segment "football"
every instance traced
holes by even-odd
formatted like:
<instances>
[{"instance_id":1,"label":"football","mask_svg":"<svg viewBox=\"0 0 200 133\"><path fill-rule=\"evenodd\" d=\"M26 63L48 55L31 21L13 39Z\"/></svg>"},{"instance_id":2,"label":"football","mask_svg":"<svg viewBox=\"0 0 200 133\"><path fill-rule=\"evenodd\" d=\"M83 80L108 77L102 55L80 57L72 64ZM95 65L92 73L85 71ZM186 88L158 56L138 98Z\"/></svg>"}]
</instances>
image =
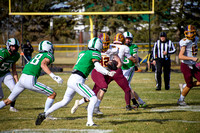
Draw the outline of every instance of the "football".
<instances>
[{"instance_id":1,"label":"football","mask_svg":"<svg viewBox=\"0 0 200 133\"><path fill-rule=\"evenodd\" d=\"M108 62L108 68L111 70L117 70L118 68L117 69L118 62L116 60L112 60Z\"/></svg>"}]
</instances>

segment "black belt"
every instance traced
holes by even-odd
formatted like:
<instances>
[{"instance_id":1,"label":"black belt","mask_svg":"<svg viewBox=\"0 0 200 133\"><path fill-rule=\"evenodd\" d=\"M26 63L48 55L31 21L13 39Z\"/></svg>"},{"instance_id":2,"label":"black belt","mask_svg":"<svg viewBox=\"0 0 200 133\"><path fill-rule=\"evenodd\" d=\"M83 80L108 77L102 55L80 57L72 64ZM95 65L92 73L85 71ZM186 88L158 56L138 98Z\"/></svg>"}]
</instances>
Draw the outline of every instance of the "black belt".
<instances>
[{"instance_id":1,"label":"black belt","mask_svg":"<svg viewBox=\"0 0 200 133\"><path fill-rule=\"evenodd\" d=\"M86 77L81 71L74 69L73 71L72 69L72 74L77 74L84 78L85 80L86 78Z\"/></svg>"}]
</instances>

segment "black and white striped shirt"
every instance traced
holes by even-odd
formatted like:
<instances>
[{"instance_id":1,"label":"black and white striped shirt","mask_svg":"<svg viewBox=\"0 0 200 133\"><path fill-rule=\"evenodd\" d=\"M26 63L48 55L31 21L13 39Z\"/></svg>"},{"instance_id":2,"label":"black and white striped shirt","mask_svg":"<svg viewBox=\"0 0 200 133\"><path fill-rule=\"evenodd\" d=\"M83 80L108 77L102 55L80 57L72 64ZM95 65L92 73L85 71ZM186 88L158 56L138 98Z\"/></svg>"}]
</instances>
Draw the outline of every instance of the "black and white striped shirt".
<instances>
[{"instance_id":1,"label":"black and white striped shirt","mask_svg":"<svg viewBox=\"0 0 200 133\"><path fill-rule=\"evenodd\" d=\"M167 59L165 58L170 58L170 54L172 54L176 52L175 46L174 45L172 41L170 40L165 41L167 42L162 42L159 40L156 41L158 42L155 42L153 50L153 59L157 59L160 58L165 59L163 58ZM163 55L163 51L167 51L167 55Z\"/></svg>"}]
</instances>

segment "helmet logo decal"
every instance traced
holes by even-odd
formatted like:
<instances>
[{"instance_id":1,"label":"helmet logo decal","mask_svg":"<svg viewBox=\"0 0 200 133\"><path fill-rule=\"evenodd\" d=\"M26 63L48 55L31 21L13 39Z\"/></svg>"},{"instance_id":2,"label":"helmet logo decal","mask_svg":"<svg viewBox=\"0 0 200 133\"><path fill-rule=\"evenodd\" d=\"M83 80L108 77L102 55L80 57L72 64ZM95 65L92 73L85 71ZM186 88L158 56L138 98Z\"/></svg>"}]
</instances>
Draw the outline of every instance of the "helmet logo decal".
<instances>
[{"instance_id":1,"label":"helmet logo decal","mask_svg":"<svg viewBox=\"0 0 200 133\"><path fill-rule=\"evenodd\" d=\"M97 39L96 37L93 41L92 48L94 48L97 40Z\"/></svg>"}]
</instances>

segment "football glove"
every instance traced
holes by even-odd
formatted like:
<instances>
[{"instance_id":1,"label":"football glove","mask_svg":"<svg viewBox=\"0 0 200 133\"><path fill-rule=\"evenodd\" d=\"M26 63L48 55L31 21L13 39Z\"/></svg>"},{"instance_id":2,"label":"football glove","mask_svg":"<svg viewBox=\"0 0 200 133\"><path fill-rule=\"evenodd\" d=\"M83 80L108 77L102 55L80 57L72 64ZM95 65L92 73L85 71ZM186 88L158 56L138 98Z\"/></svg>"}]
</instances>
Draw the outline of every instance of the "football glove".
<instances>
[{"instance_id":1,"label":"football glove","mask_svg":"<svg viewBox=\"0 0 200 133\"><path fill-rule=\"evenodd\" d=\"M62 84L63 83L63 79L61 77L57 76L52 73L48 74L51 76L53 80L55 80L58 84Z\"/></svg>"},{"instance_id":2,"label":"football glove","mask_svg":"<svg viewBox=\"0 0 200 133\"><path fill-rule=\"evenodd\" d=\"M109 71L107 75L111 77L113 77L114 76L116 72L115 71L111 71L110 73Z\"/></svg>"}]
</instances>

